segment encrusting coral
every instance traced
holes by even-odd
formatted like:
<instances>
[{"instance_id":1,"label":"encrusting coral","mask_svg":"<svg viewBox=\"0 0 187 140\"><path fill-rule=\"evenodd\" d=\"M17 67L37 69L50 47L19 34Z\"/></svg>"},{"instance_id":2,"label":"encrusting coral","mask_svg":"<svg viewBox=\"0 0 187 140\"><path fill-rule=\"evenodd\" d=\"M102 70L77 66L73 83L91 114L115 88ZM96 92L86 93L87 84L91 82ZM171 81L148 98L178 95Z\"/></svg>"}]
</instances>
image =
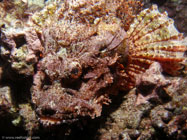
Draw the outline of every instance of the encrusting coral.
<instances>
[{"instance_id":1,"label":"encrusting coral","mask_svg":"<svg viewBox=\"0 0 187 140\"><path fill-rule=\"evenodd\" d=\"M105 0L73 0L61 1L48 1L44 8L38 7L35 13L30 13L32 8L26 12L19 11L19 15L23 18L17 18L14 14L9 14L10 18L14 19L12 24L7 17L1 16L1 56L4 60L9 62L13 70L22 75L33 76L33 85L31 90L32 98L32 102L36 107L36 112L41 122L45 125L50 125L71 122L75 121L83 117L89 117L94 118L101 115L102 105L110 103L109 94L115 94L120 90L128 90L135 86L135 78L138 74L142 74L155 61L159 62L166 73L173 75L180 74L186 70L186 62L185 53L187 44L182 35L178 32L173 23L173 20L168 17L166 12L161 14L155 4L149 9L145 9L137 15L142 5L140 1L122 0L121 1L115 0L111 1ZM3 8L1 3L1 10L7 12ZM19 1L24 4L24 1Z\"/></svg>"}]
</instances>

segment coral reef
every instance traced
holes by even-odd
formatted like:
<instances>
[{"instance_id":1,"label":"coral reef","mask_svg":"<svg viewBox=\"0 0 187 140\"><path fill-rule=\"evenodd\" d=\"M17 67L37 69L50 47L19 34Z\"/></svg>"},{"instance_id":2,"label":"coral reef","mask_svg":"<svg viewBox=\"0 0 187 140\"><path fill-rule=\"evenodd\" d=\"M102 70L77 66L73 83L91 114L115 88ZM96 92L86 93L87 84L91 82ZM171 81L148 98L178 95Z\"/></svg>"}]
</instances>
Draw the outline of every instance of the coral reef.
<instances>
[{"instance_id":1,"label":"coral reef","mask_svg":"<svg viewBox=\"0 0 187 140\"><path fill-rule=\"evenodd\" d=\"M185 86L187 81L186 82L186 78L171 78L167 79L163 76L161 72L162 70L159 63L154 62L146 72L138 76L136 80L136 88L132 90L127 94L122 98L124 98L118 109L117 109L111 113L107 117L105 124L100 125L96 139L125 139L129 140L134 139L164 139L162 138L171 139L185 139L186 137L186 109L186 90ZM115 103L110 107L115 109ZM118 102L121 100L117 100Z\"/></svg>"},{"instance_id":2,"label":"coral reef","mask_svg":"<svg viewBox=\"0 0 187 140\"><path fill-rule=\"evenodd\" d=\"M24 126L26 131L28 131L29 136L30 135L39 128L39 124L37 123L39 123L36 117L36 115L35 111L34 111L29 103L25 104L20 104L19 107L19 113L22 118Z\"/></svg>"},{"instance_id":3,"label":"coral reef","mask_svg":"<svg viewBox=\"0 0 187 140\"><path fill-rule=\"evenodd\" d=\"M2 115L6 113L10 113L15 109L11 108L13 107L13 101L11 100L13 100L11 96L11 91L10 87L6 86L5 87L1 87L0 90L0 108L1 108L0 112L1 110L0 114Z\"/></svg>"},{"instance_id":4,"label":"coral reef","mask_svg":"<svg viewBox=\"0 0 187 140\"><path fill-rule=\"evenodd\" d=\"M28 19L28 16L25 15L24 8L25 3L24 3L20 1L15 1L11 2L8 2L0 3L1 11L2 11L1 18L1 45L2 43L1 50L1 57L5 59L11 63L11 67L20 74L29 75L33 75L34 73L34 63L35 65L39 57L35 54L42 50L41 49L41 43L35 30L30 27L26 26L24 21ZM9 7L8 11L6 9Z\"/></svg>"},{"instance_id":5,"label":"coral reef","mask_svg":"<svg viewBox=\"0 0 187 140\"><path fill-rule=\"evenodd\" d=\"M110 114L103 128L98 129L98 135L94 136L97 139L148 139L152 137L159 137L156 131L160 131L169 138L173 137L177 139L181 139L185 138L186 128L186 101L185 90L182 86L179 90L179 83L184 82L170 76L186 75L187 70L187 63L186 59L187 45L187 39L175 28L173 20L169 18L166 12L160 13L156 5L150 7L141 11L143 5L141 1L129 0L60 0L39 1L35 0L5 0L0 3L0 84L2 86L0 89L0 113L5 116L13 114L12 120L12 124L17 127L22 127L30 136L37 132L41 132L40 127L44 128L44 131L48 129L54 128L54 130L62 128L59 132L63 138L66 134L71 135L74 133L70 127L76 124L102 116L102 107L116 101L110 100L119 93L127 92L122 98L122 103L118 109ZM168 74L168 78L162 74ZM182 88L185 92L179 92Z\"/></svg>"}]
</instances>

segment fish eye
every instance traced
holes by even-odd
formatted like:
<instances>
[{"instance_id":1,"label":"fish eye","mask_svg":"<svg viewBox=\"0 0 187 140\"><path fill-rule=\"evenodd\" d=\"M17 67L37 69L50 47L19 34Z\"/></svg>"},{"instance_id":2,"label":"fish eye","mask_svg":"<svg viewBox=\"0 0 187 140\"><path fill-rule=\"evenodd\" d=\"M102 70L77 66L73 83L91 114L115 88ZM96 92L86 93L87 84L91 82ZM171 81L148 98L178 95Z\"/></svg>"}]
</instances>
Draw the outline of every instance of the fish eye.
<instances>
[{"instance_id":1,"label":"fish eye","mask_svg":"<svg viewBox=\"0 0 187 140\"><path fill-rule=\"evenodd\" d=\"M80 64L77 63L75 66L74 64L70 71L70 75L72 79L78 79L82 73L82 69L80 65Z\"/></svg>"},{"instance_id":2,"label":"fish eye","mask_svg":"<svg viewBox=\"0 0 187 140\"><path fill-rule=\"evenodd\" d=\"M71 74L77 75L79 73L79 69L77 68L73 68L71 72Z\"/></svg>"}]
</instances>

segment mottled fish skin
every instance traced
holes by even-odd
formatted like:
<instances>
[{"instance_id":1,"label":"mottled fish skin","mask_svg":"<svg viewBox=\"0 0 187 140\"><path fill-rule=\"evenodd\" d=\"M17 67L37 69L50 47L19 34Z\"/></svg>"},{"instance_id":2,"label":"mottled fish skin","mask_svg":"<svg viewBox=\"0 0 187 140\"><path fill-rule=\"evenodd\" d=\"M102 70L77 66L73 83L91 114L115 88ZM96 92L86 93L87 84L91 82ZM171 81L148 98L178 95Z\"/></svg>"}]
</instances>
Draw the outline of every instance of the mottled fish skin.
<instances>
[{"instance_id":1,"label":"mottled fish skin","mask_svg":"<svg viewBox=\"0 0 187 140\"><path fill-rule=\"evenodd\" d=\"M82 56L86 56L87 52L95 56L98 52L92 48L90 51L82 52L78 55L72 56L64 55L62 59L68 62L63 62L65 65L56 72L57 66L53 71L53 65L57 64L57 60L55 63L48 63L53 60L48 58L55 58L55 53L49 53L53 48L47 48L51 45L47 45L44 53L44 57L40 64L41 65L38 72L34 77L34 84L35 82L34 91L32 97L33 103L35 103L37 107L37 111L41 123L48 126L56 124L71 122L78 120L81 116L89 116L93 118L100 116L102 105L110 102L108 96L110 89L107 84L100 81L96 83L100 85L95 85L94 77L99 80L100 74L98 73L103 73L110 84L114 84L114 76L110 73L109 66L104 62L102 62L106 56L102 59L95 58L92 63L95 61L101 61L103 68L98 68L99 65L89 64L91 63L84 60ZM162 66L164 71L172 75L179 75L184 69L184 63L186 59L184 55L187 43L184 39L182 34L178 32L174 25L173 20L168 17L166 12L160 13L156 5L153 5L151 8L143 10L134 20L126 33L116 24L107 24L101 21L98 24L98 37L96 44L102 46L101 44L104 43L108 44L106 48L112 52L117 46L125 49L125 53L121 56L128 62L124 66L124 70L121 74L122 81L119 81L119 89L123 89L127 90L133 88L135 85L135 77L140 74L146 71L153 62L158 61ZM92 67L93 71L88 72L84 77L89 79L88 83L83 83L81 87L76 91L62 88L60 84L53 82L57 79L60 80L66 72L60 72L66 66L68 70L71 63L75 61L73 57L80 61L81 72L84 67ZM50 77L52 84L47 89L43 89L39 83L43 82L42 76L47 75ZM96 89L108 88L108 90L103 93L98 97L97 96L99 90L92 90L93 86ZM46 115L41 111L46 109L53 110L53 115ZM109 30L116 31L118 35L114 32L112 36L104 33ZM51 36L44 33L45 37ZM118 37L119 35L124 36L124 38ZM107 38L111 44L106 42ZM115 64L118 59L114 59ZM105 58L111 61L111 58ZM119 46L119 42L123 41ZM91 59L87 55L87 59ZM38 78L42 80L38 82ZM68 95L69 91L72 95ZM91 41L87 42L90 45ZM45 74L41 71L45 71ZM102 38L103 41L99 40Z\"/></svg>"},{"instance_id":2,"label":"mottled fish skin","mask_svg":"<svg viewBox=\"0 0 187 140\"><path fill-rule=\"evenodd\" d=\"M164 71L165 72L172 75L176 75L180 74L185 71L186 64L186 60L185 53L187 50L187 42L184 38L182 34L178 32L174 25L174 21L168 17L167 12L161 13L159 11L157 5L153 5L151 8L141 11L134 20L127 32L128 36L126 42L125 47L128 47L128 62L125 68L125 72L124 76L126 80L126 88L134 88L135 79L136 75L143 73L152 63L156 61L160 63Z\"/></svg>"}]
</instances>

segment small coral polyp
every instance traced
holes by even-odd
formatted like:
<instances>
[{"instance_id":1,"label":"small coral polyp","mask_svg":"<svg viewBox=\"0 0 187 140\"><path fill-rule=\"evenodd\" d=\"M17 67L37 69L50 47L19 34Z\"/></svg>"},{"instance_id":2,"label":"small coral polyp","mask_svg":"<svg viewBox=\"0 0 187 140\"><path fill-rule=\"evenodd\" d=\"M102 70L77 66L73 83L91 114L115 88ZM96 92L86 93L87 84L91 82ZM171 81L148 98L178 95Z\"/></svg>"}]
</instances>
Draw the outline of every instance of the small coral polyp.
<instances>
[{"instance_id":1,"label":"small coral polyp","mask_svg":"<svg viewBox=\"0 0 187 140\"><path fill-rule=\"evenodd\" d=\"M36 112L41 123L45 125L51 125L76 121L84 117L89 117L94 118L101 115L102 105L111 103L108 95L115 94L120 90L127 90L135 87L135 77L140 74L146 71L152 63L156 61L160 63L164 71L172 75L176 75L185 71L186 60L184 53L187 49L187 44L182 35L178 32L173 23L173 20L168 17L166 13L160 13L155 4L149 9L144 10L137 15L136 14L141 6L139 1L135 2L124 0L120 1L116 0L112 1L74 0L68 1L49 1L43 9L32 14L24 22L23 27L10 27L5 24L5 28L1 28L2 35L1 38L1 56L8 59L8 61L17 72L23 74L27 74L33 76L32 97L32 101L36 107ZM19 33L21 29L26 44L20 44L19 49L15 44L20 42ZM125 10L126 18L122 16ZM21 53L15 56L14 52ZM26 55L22 55L25 49ZM8 30L8 29L17 28L14 30ZM123 6L127 4L131 6ZM28 70L32 67L32 71ZM17 67L17 64L22 64ZM22 57L18 58L20 54Z\"/></svg>"}]
</instances>

